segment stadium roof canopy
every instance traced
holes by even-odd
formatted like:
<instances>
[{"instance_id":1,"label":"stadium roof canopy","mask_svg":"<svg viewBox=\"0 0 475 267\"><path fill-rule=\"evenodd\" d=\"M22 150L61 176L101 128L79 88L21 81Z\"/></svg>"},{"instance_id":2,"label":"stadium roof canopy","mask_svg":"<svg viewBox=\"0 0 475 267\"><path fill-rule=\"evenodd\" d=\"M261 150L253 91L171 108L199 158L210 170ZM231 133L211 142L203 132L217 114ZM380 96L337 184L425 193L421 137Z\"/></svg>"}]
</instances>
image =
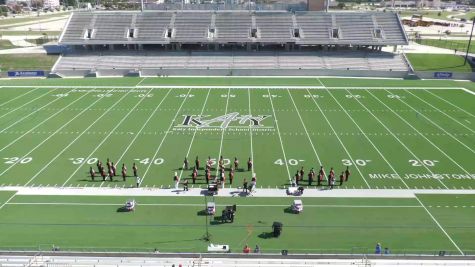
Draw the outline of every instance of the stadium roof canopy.
<instances>
[{"instance_id":1,"label":"stadium roof canopy","mask_svg":"<svg viewBox=\"0 0 475 267\"><path fill-rule=\"evenodd\" d=\"M192 44L224 44L235 43L244 44L248 43L314 45L400 45L407 44L407 38L397 14L392 13L358 12L333 12L329 13L321 12L274 12L264 11L260 12L226 11L147 11L143 12L133 11L100 11L98 12L74 12L69 19L59 41L62 45L72 45L139 44L169 44L173 43Z\"/></svg>"}]
</instances>

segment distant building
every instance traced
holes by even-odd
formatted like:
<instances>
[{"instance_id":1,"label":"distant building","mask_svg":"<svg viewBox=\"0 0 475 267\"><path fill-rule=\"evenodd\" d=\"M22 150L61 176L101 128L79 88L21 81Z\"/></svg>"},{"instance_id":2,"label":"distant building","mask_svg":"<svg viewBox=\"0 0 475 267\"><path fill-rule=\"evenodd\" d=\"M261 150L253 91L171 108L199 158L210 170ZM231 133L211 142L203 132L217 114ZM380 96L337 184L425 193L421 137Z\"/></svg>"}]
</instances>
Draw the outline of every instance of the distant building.
<instances>
[{"instance_id":1,"label":"distant building","mask_svg":"<svg viewBox=\"0 0 475 267\"><path fill-rule=\"evenodd\" d=\"M44 0L44 8L55 8L60 6L60 4L59 0Z\"/></svg>"},{"instance_id":2,"label":"distant building","mask_svg":"<svg viewBox=\"0 0 475 267\"><path fill-rule=\"evenodd\" d=\"M327 0L308 0L307 5L308 3L308 11L321 11L326 10L326 8Z\"/></svg>"}]
</instances>

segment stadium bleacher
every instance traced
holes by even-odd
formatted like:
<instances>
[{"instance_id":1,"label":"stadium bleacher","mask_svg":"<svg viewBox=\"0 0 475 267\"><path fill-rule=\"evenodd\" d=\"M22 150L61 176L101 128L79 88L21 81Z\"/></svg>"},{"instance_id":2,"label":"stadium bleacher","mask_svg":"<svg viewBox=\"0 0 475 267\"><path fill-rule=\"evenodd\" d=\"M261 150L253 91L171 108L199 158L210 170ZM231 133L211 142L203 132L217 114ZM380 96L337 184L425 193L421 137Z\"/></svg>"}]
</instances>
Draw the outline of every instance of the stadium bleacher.
<instances>
[{"instance_id":1,"label":"stadium bleacher","mask_svg":"<svg viewBox=\"0 0 475 267\"><path fill-rule=\"evenodd\" d=\"M83 69L87 70L94 69L152 69L162 68L185 69L336 69L345 70L349 69L356 70L395 71L406 71L408 67L401 55L378 52L263 52L258 55L251 52L194 52L190 53L178 52L149 52L145 53L129 52L122 52L120 56L114 53L89 53L85 55L71 55L63 56L55 69L58 73L64 70Z\"/></svg>"},{"instance_id":2,"label":"stadium bleacher","mask_svg":"<svg viewBox=\"0 0 475 267\"><path fill-rule=\"evenodd\" d=\"M134 43L139 44L143 41L159 41L193 43L250 42L269 42L319 45L324 44L381 45L398 45L407 44L407 38L396 14L390 13L380 13L342 12L338 13L310 12L298 12L294 14L287 12L271 12L265 11L252 13L240 11L236 12L184 11L180 12L162 11L141 12L74 12L59 42L65 45L75 45L96 43L107 44L117 44L119 40L124 44ZM127 28L136 28L138 35L134 38L127 38ZM91 29L95 32L93 38L84 38L84 33L86 29ZM380 29L384 34L379 38L374 38L373 29ZM331 33L332 29L338 29L340 34L339 38L332 38ZM165 39L167 27L174 33L170 38ZM254 20L257 33L254 37L250 32L253 26ZM293 31L299 29L299 35L296 39ZM135 17L136 24L132 24ZM210 35L214 29L215 33Z\"/></svg>"},{"instance_id":3,"label":"stadium bleacher","mask_svg":"<svg viewBox=\"0 0 475 267\"><path fill-rule=\"evenodd\" d=\"M59 41L61 45L69 46L68 52L59 58L52 71L56 73L73 73L77 70L101 71L111 73L115 70L121 70L121 74L131 71L150 70L146 73L158 73L165 69L180 70L244 70L248 69L265 70L352 70L375 71L408 71L410 67L403 55L381 52L383 46L407 45L407 38L397 15L392 13L360 12L300 12L266 11L251 12L243 11L144 11L111 12L97 11L95 12L73 12Z\"/></svg>"}]
</instances>

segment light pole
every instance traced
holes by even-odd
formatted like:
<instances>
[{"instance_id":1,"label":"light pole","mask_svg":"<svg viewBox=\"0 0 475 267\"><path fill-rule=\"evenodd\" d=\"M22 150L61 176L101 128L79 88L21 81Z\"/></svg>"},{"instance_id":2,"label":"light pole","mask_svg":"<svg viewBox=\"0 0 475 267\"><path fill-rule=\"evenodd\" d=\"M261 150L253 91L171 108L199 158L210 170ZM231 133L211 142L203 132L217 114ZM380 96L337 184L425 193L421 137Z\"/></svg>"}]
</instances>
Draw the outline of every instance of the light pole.
<instances>
[{"instance_id":1,"label":"light pole","mask_svg":"<svg viewBox=\"0 0 475 267\"><path fill-rule=\"evenodd\" d=\"M472 18L472 26L469 40L467 48L464 62L464 66L466 65L468 57L468 55L470 47L473 34L473 32L475 24L475 18Z\"/></svg>"}]
</instances>

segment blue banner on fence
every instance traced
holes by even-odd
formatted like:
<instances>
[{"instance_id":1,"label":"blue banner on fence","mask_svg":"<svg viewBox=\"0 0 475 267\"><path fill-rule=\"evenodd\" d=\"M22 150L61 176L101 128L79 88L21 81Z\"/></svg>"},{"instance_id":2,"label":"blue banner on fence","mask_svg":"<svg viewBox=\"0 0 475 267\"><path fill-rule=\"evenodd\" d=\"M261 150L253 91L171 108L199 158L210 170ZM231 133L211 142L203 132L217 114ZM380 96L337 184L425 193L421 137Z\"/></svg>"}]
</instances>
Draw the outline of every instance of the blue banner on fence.
<instances>
[{"instance_id":1,"label":"blue banner on fence","mask_svg":"<svg viewBox=\"0 0 475 267\"><path fill-rule=\"evenodd\" d=\"M45 76L45 75L44 71L40 70L35 70L37 71L8 71L8 77L38 77Z\"/></svg>"},{"instance_id":2,"label":"blue banner on fence","mask_svg":"<svg viewBox=\"0 0 475 267\"><path fill-rule=\"evenodd\" d=\"M434 72L434 78L447 79L448 79L452 78L453 74L452 72Z\"/></svg>"}]
</instances>

